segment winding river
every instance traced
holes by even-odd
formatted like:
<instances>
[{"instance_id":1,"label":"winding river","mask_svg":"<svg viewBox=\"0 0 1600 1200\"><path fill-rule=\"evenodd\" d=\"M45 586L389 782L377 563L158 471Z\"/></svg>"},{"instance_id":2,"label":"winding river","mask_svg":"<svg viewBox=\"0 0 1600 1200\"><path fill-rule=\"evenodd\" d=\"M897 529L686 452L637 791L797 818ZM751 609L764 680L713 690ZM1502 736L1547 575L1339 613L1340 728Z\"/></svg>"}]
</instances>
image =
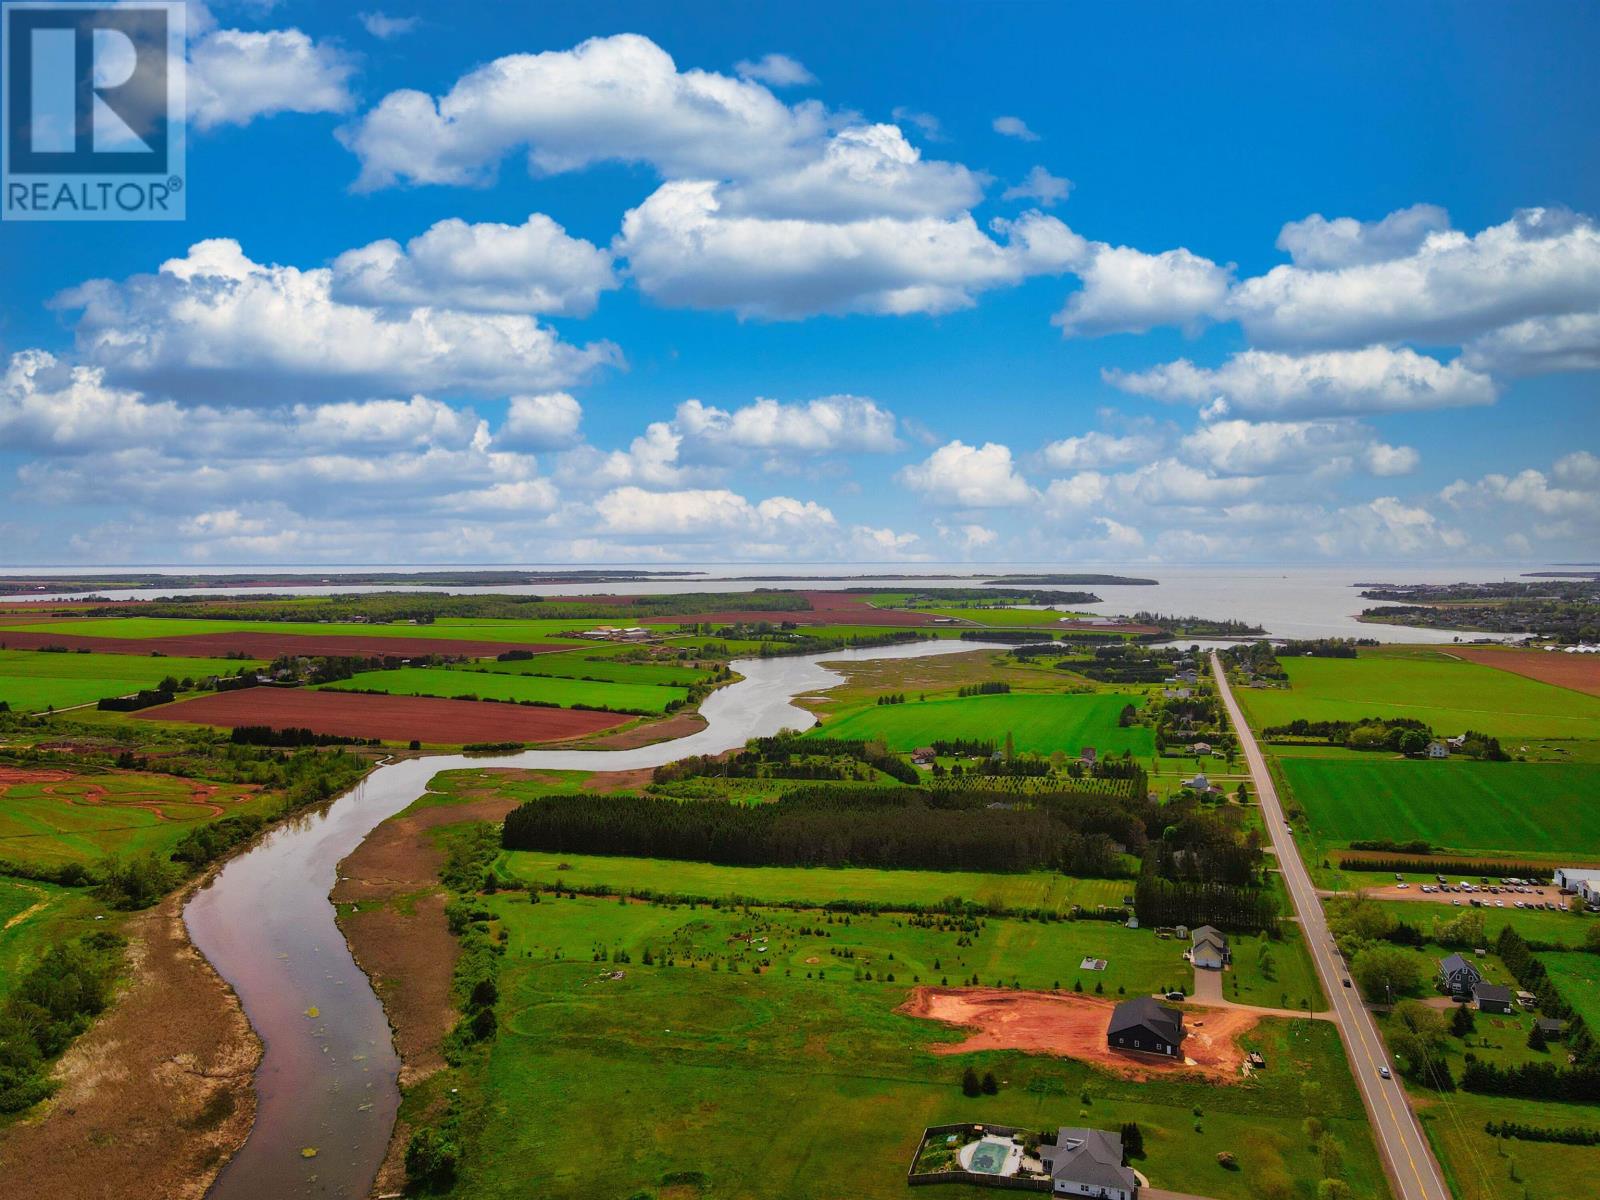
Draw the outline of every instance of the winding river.
<instances>
[{"instance_id":1,"label":"winding river","mask_svg":"<svg viewBox=\"0 0 1600 1200\"><path fill-rule=\"evenodd\" d=\"M183 915L192 940L236 993L265 1050L254 1080L259 1106L250 1136L210 1189L209 1200L288 1200L292 1197L365 1197L383 1159L398 1105L398 1060L382 1005L348 951L329 899L338 866L380 822L406 808L423 793L430 778L444 769L498 767L611 771L653 767L691 754L720 753L755 737L810 727L816 719L792 700L842 683L843 677L820 663L929 656L1002 646L942 640L790 658L742 660L732 664L743 679L712 694L700 709L708 727L684 738L633 749L609 751L535 750L500 757L428 756L380 766L353 790L316 811L291 819L225 867L188 902Z\"/></svg>"}]
</instances>

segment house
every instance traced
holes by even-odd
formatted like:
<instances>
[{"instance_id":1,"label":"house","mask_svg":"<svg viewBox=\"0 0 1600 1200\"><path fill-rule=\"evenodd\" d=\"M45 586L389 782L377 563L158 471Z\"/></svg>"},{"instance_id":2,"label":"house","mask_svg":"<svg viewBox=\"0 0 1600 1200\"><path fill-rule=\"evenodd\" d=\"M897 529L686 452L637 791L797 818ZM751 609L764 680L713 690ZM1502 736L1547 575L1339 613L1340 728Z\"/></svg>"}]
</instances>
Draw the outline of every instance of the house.
<instances>
[{"instance_id":1,"label":"house","mask_svg":"<svg viewBox=\"0 0 1600 1200\"><path fill-rule=\"evenodd\" d=\"M1512 1012L1512 993L1508 987L1486 983L1481 980L1473 985L1472 992L1475 1004L1479 1012L1501 1014L1508 1014Z\"/></svg>"},{"instance_id":2,"label":"house","mask_svg":"<svg viewBox=\"0 0 1600 1200\"><path fill-rule=\"evenodd\" d=\"M1537 1018L1535 1024L1547 1040L1561 1040L1565 1038L1568 1027L1568 1022L1560 1019L1546 1018Z\"/></svg>"},{"instance_id":3,"label":"house","mask_svg":"<svg viewBox=\"0 0 1600 1200\"><path fill-rule=\"evenodd\" d=\"M1204 773L1198 773L1191 778L1182 781L1183 787L1202 792L1210 792L1215 790Z\"/></svg>"},{"instance_id":4,"label":"house","mask_svg":"<svg viewBox=\"0 0 1600 1200\"><path fill-rule=\"evenodd\" d=\"M1445 742L1437 741L1433 741L1428 744L1426 753L1428 758L1433 759L1445 759L1449 757L1450 753L1450 748Z\"/></svg>"},{"instance_id":5,"label":"house","mask_svg":"<svg viewBox=\"0 0 1600 1200\"><path fill-rule=\"evenodd\" d=\"M931 747L919 747L912 751L911 760L914 766L929 766L933 764L936 758L935 750Z\"/></svg>"},{"instance_id":6,"label":"house","mask_svg":"<svg viewBox=\"0 0 1600 1200\"><path fill-rule=\"evenodd\" d=\"M1136 1200L1139 1190L1139 1180L1135 1173L1124 1164L1121 1134L1079 1127L1061 1127L1053 1144L1041 1142L1038 1151L1040 1159L1050 1174L1053 1195L1101 1197L1107 1200Z\"/></svg>"},{"instance_id":7,"label":"house","mask_svg":"<svg viewBox=\"0 0 1600 1200\"><path fill-rule=\"evenodd\" d=\"M1481 973L1458 953L1453 953L1441 961L1438 976L1439 982L1457 999L1466 999L1471 996L1474 986L1482 980Z\"/></svg>"},{"instance_id":8,"label":"house","mask_svg":"<svg viewBox=\"0 0 1600 1200\"><path fill-rule=\"evenodd\" d=\"M1080 762L1086 765L1091 765L1095 764L1097 756L1096 748L1091 746L1084 746L1080 752Z\"/></svg>"},{"instance_id":9,"label":"house","mask_svg":"<svg viewBox=\"0 0 1600 1200\"><path fill-rule=\"evenodd\" d=\"M1231 960L1231 953L1226 935L1208 925L1194 929L1191 936L1192 944L1190 954L1191 963L1195 966L1208 969L1221 970Z\"/></svg>"},{"instance_id":10,"label":"house","mask_svg":"<svg viewBox=\"0 0 1600 1200\"><path fill-rule=\"evenodd\" d=\"M1181 1058L1181 1043L1185 1035L1181 1011L1163 1006L1153 998L1146 996L1119 1003L1114 1010L1107 1031L1107 1043L1110 1048L1157 1054L1171 1058Z\"/></svg>"},{"instance_id":11,"label":"house","mask_svg":"<svg viewBox=\"0 0 1600 1200\"><path fill-rule=\"evenodd\" d=\"M1209 755L1212 751L1212 747L1210 743L1203 741L1193 742L1190 748L1195 755L1200 756Z\"/></svg>"}]
</instances>

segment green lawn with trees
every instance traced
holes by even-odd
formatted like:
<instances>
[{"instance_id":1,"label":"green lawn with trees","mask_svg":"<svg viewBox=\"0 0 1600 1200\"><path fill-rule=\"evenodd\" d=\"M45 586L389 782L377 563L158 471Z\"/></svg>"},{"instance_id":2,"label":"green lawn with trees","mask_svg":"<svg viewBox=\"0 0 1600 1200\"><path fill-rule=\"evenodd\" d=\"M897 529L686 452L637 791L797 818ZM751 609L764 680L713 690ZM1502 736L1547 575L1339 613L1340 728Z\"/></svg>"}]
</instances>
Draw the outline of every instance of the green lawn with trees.
<instances>
[{"instance_id":1,"label":"green lawn with trees","mask_svg":"<svg viewBox=\"0 0 1600 1200\"><path fill-rule=\"evenodd\" d=\"M64 653L34 650L0 650L0 699L16 712L41 711L91 704L104 697L120 696L155 687L165 679L202 681L210 676L233 676L243 667L259 665L238 660L89 653Z\"/></svg>"},{"instance_id":2,"label":"green lawn with trees","mask_svg":"<svg viewBox=\"0 0 1600 1200\"><path fill-rule=\"evenodd\" d=\"M446 668L405 667L395 670L359 672L349 678L320 686L323 690L372 691L389 694L479 698L484 700L527 701L566 707L580 705L627 711L663 712L668 705L688 698L687 688L640 683L621 683Z\"/></svg>"},{"instance_id":3,"label":"green lawn with trees","mask_svg":"<svg viewBox=\"0 0 1600 1200\"><path fill-rule=\"evenodd\" d=\"M908 699L904 704L872 705L830 717L814 734L823 738L883 740L891 750L908 751L938 740L975 739L992 741L1001 748L1009 734L1015 750L1047 754L1060 750L1074 757L1085 747L1094 747L1102 758L1130 751L1135 757L1148 758L1153 752L1153 736L1149 726L1120 724L1124 708L1143 706L1144 696L1118 693L1057 694L1015 693L922 701Z\"/></svg>"}]
</instances>

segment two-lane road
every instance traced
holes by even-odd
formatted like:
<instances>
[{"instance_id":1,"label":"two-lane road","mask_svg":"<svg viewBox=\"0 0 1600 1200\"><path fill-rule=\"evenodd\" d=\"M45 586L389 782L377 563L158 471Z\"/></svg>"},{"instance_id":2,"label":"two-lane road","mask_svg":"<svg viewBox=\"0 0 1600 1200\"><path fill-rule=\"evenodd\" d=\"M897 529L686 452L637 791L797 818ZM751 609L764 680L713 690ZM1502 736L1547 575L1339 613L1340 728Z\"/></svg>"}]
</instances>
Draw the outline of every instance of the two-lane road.
<instances>
[{"instance_id":1,"label":"two-lane road","mask_svg":"<svg viewBox=\"0 0 1600 1200\"><path fill-rule=\"evenodd\" d=\"M1450 1200L1450 1195L1398 1078L1383 1080L1378 1071L1389 1062L1375 1023L1355 989L1342 986L1349 973L1329 934L1322 907L1288 826L1262 753L1232 693L1218 655L1213 652L1212 663L1219 694L1236 731L1255 786L1264 819L1305 939L1343 1038L1350 1065L1362 1095L1397 1200Z\"/></svg>"}]
</instances>

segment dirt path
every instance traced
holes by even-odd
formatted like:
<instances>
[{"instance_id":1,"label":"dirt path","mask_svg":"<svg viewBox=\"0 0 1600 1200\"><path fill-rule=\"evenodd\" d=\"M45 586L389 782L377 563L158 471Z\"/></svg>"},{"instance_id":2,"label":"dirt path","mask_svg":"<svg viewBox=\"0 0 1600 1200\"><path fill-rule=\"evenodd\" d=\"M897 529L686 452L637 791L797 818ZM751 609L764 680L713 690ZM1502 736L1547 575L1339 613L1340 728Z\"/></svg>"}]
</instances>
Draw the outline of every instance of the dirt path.
<instances>
[{"instance_id":1,"label":"dirt path","mask_svg":"<svg viewBox=\"0 0 1600 1200\"><path fill-rule=\"evenodd\" d=\"M1186 1060L1177 1062L1154 1055L1115 1050L1106 1044L1106 1030L1115 1003L1072 993L1062 994L989 988L946 988L916 987L897 1012L976 1030L964 1042L933 1045L933 1053L952 1054L988 1050L1013 1050L1075 1058L1130 1078L1144 1079L1188 1070L1222 1081L1237 1081L1245 1056L1236 1039L1257 1024L1258 1014L1245 1009L1225 1008L1185 1018L1189 1033L1183 1044Z\"/></svg>"},{"instance_id":2,"label":"dirt path","mask_svg":"<svg viewBox=\"0 0 1600 1200\"><path fill-rule=\"evenodd\" d=\"M180 916L184 891L125 924L131 950L126 989L118 1001L62 1058L55 1072L60 1091L32 1117L0 1131L0 1171L7 1200L128 1200L132 1197L159 1197L163 1200L200 1200L225 1159L244 1141L254 1115L252 1076L261 1050L232 993L187 940Z\"/></svg>"}]
</instances>

